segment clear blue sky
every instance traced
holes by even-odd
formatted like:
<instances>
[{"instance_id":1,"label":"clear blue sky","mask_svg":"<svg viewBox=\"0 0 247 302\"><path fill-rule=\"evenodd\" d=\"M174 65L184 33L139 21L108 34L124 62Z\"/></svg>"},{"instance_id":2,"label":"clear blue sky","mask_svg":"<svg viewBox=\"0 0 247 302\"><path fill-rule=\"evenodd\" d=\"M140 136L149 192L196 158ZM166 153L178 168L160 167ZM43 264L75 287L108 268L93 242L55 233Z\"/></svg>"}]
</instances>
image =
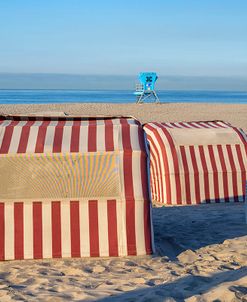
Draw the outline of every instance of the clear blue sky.
<instances>
[{"instance_id":1,"label":"clear blue sky","mask_svg":"<svg viewBox=\"0 0 247 302\"><path fill-rule=\"evenodd\" d=\"M53 0L30 1L24 0L2 0L0 4L0 72L21 73L58 73L81 74L103 74L134 75L143 70L153 70L162 75L217 76L247 76L247 0L241 0L168 0L144 0L140 1L130 0L121 1Z\"/></svg>"}]
</instances>

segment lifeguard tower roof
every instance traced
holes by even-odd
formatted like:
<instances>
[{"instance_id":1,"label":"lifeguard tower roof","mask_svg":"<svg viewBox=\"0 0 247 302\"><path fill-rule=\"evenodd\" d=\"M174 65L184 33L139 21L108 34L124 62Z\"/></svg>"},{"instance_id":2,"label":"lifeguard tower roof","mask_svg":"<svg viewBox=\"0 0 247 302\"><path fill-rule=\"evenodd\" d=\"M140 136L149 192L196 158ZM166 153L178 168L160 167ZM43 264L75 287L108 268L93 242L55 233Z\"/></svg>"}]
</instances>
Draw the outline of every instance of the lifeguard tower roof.
<instances>
[{"instance_id":1,"label":"lifeguard tower roof","mask_svg":"<svg viewBox=\"0 0 247 302\"><path fill-rule=\"evenodd\" d=\"M139 75L139 79L141 83L142 85L143 83L144 89L145 90L154 90L154 86L156 81L158 78L157 74L154 72L141 72Z\"/></svg>"}]
</instances>

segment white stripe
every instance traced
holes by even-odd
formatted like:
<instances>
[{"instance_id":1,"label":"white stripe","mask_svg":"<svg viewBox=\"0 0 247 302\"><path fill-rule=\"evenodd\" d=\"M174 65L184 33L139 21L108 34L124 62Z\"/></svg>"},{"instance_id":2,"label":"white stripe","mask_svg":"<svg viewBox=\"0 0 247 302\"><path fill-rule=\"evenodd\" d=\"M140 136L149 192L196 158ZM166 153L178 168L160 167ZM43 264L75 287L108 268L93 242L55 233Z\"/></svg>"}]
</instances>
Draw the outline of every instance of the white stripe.
<instances>
[{"instance_id":1,"label":"white stripe","mask_svg":"<svg viewBox=\"0 0 247 302\"><path fill-rule=\"evenodd\" d=\"M189 128L193 128L191 129L195 128L186 122L184 122L182 123L188 127Z\"/></svg>"},{"instance_id":2,"label":"white stripe","mask_svg":"<svg viewBox=\"0 0 247 302\"><path fill-rule=\"evenodd\" d=\"M222 169L219 155L217 146L213 145L213 151L215 159L217 169L218 173L217 172L218 176L219 192L219 197L223 203L224 201L224 185Z\"/></svg>"},{"instance_id":3,"label":"white stripe","mask_svg":"<svg viewBox=\"0 0 247 302\"><path fill-rule=\"evenodd\" d=\"M132 179L134 194L135 199L143 199L142 185L141 168L141 152L135 152L133 153L132 154Z\"/></svg>"},{"instance_id":4,"label":"white stripe","mask_svg":"<svg viewBox=\"0 0 247 302\"><path fill-rule=\"evenodd\" d=\"M51 216L51 202L43 202L42 205L42 230L43 254L43 258L52 258L52 235Z\"/></svg>"},{"instance_id":5,"label":"white stripe","mask_svg":"<svg viewBox=\"0 0 247 302\"><path fill-rule=\"evenodd\" d=\"M241 169L239 162L237 153L236 148L235 146L231 146L232 154L233 154L233 158L237 172L236 174L237 176L237 190L238 196L242 196L243 194L242 184Z\"/></svg>"},{"instance_id":6,"label":"white stripe","mask_svg":"<svg viewBox=\"0 0 247 302\"><path fill-rule=\"evenodd\" d=\"M35 152L36 143L39 129L39 127L42 123L42 121L36 121L30 128L29 136L27 146L26 153L31 153Z\"/></svg>"},{"instance_id":7,"label":"white stripe","mask_svg":"<svg viewBox=\"0 0 247 302\"><path fill-rule=\"evenodd\" d=\"M101 123L103 122L101 121L97 121L96 139L97 145L96 144L97 151L105 151L105 125ZM101 122L100 124L98 123Z\"/></svg>"},{"instance_id":8,"label":"white stripe","mask_svg":"<svg viewBox=\"0 0 247 302\"><path fill-rule=\"evenodd\" d=\"M209 123L201 122L200 121L200 125L204 126L206 126L202 128L208 128L209 129L214 127L211 126L207 124Z\"/></svg>"},{"instance_id":9,"label":"white stripe","mask_svg":"<svg viewBox=\"0 0 247 302\"><path fill-rule=\"evenodd\" d=\"M144 223L144 201L142 200L135 200L135 223L136 241L136 247L137 255L142 255L146 254L145 240L145 236L144 232L145 228Z\"/></svg>"},{"instance_id":10,"label":"white stripe","mask_svg":"<svg viewBox=\"0 0 247 302\"><path fill-rule=\"evenodd\" d=\"M90 250L89 231L89 216L88 201L82 200L80 200L80 239L81 253L81 257L89 257L90 255Z\"/></svg>"},{"instance_id":11,"label":"white stripe","mask_svg":"<svg viewBox=\"0 0 247 302\"><path fill-rule=\"evenodd\" d=\"M120 146L119 148L119 138L121 130L121 126L117 125L119 126L114 125L113 128L113 143L114 149L115 151L119 150Z\"/></svg>"},{"instance_id":12,"label":"white stripe","mask_svg":"<svg viewBox=\"0 0 247 302\"><path fill-rule=\"evenodd\" d=\"M191 125L195 127L196 128L205 128L201 125L197 123L199 122L191 122Z\"/></svg>"},{"instance_id":13,"label":"white stripe","mask_svg":"<svg viewBox=\"0 0 247 302\"><path fill-rule=\"evenodd\" d=\"M233 194L234 196L233 191L233 186L232 175L232 171L227 150L226 146L224 145L222 145L222 148L225 162L227 171L228 186L228 190L230 199L230 201L234 201Z\"/></svg>"},{"instance_id":14,"label":"white stripe","mask_svg":"<svg viewBox=\"0 0 247 302\"><path fill-rule=\"evenodd\" d=\"M15 258L14 253L14 203L12 202L7 202L4 204L5 212L5 247L5 258L6 260L10 260Z\"/></svg>"},{"instance_id":15,"label":"white stripe","mask_svg":"<svg viewBox=\"0 0 247 302\"><path fill-rule=\"evenodd\" d=\"M5 127L9 125L12 121L13 120L4 120L0 126L1 127Z\"/></svg>"},{"instance_id":16,"label":"white stripe","mask_svg":"<svg viewBox=\"0 0 247 302\"><path fill-rule=\"evenodd\" d=\"M140 126L135 125L131 125L130 128L130 134L131 146L133 151L140 150L139 138L138 131L138 127Z\"/></svg>"},{"instance_id":17,"label":"white stripe","mask_svg":"<svg viewBox=\"0 0 247 302\"><path fill-rule=\"evenodd\" d=\"M58 123L58 121L51 121L47 127L46 136L44 146L44 153L48 152L52 152L53 151L54 137L55 132L55 128Z\"/></svg>"},{"instance_id":18,"label":"white stripe","mask_svg":"<svg viewBox=\"0 0 247 302\"><path fill-rule=\"evenodd\" d=\"M79 146L79 152L88 152L88 122L84 122L86 123L84 125L80 127Z\"/></svg>"},{"instance_id":19,"label":"white stripe","mask_svg":"<svg viewBox=\"0 0 247 302\"><path fill-rule=\"evenodd\" d=\"M62 253L62 257L71 257L71 239L70 220L70 201L66 200L61 200L60 204L61 208L61 239Z\"/></svg>"},{"instance_id":20,"label":"white stripe","mask_svg":"<svg viewBox=\"0 0 247 302\"><path fill-rule=\"evenodd\" d=\"M32 202L25 202L23 203L24 213L23 217L24 221L24 259L33 259L33 207Z\"/></svg>"},{"instance_id":21,"label":"white stripe","mask_svg":"<svg viewBox=\"0 0 247 302\"><path fill-rule=\"evenodd\" d=\"M98 220L99 240L99 250L100 256L109 256L109 251L108 232L108 223L107 204L107 200L102 200L98 201Z\"/></svg>"},{"instance_id":22,"label":"white stripe","mask_svg":"<svg viewBox=\"0 0 247 302\"><path fill-rule=\"evenodd\" d=\"M127 244L126 225L126 200L117 200L117 227L118 233L117 231L118 241L118 246L119 256L125 256L128 254L127 251Z\"/></svg>"},{"instance_id":23,"label":"white stripe","mask_svg":"<svg viewBox=\"0 0 247 302\"><path fill-rule=\"evenodd\" d=\"M225 128L232 128L230 126L225 123L221 121L218 121L217 124L220 125Z\"/></svg>"},{"instance_id":24,"label":"white stripe","mask_svg":"<svg viewBox=\"0 0 247 302\"><path fill-rule=\"evenodd\" d=\"M70 152L71 139L72 127L72 121L67 121L64 126L63 129L62 147L61 150L63 152Z\"/></svg>"},{"instance_id":25,"label":"white stripe","mask_svg":"<svg viewBox=\"0 0 247 302\"><path fill-rule=\"evenodd\" d=\"M17 153L18 148L20 141L21 134L22 130L22 127L28 122L24 121L20 121L13 129L13 132L10 144L8 153Z\"/></svg>"}]
</instances>

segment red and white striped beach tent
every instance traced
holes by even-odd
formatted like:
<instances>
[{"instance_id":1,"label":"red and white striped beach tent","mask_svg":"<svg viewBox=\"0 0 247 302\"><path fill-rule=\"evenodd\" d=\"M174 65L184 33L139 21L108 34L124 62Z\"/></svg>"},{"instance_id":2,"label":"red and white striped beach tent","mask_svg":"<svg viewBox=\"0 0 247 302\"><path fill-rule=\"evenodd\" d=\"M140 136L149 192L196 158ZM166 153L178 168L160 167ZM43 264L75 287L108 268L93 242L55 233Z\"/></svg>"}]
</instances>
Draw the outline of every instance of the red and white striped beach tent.
<instances>
[{"instance_id":1,"label":"red and white striped beach tent","mask_svg":"<svg viewBox=\"0 0 247 302\"><path fill-rule=\"evenodd\" d=\"M247 136L242 130L234 127L227 123L220 121L202 122L148 123L143 126L150 146L151 189L153 202L156 202L169 205L190 204L196 204L214 202L242 201L245 193L244 187L247 176Z\"/></svg>"},{"instance_id":2,"label":"red and white striped beach tent","mask_svg":"<svg viewBox=\"0 0 247 302\"><path fill-rule=\"evenodd\" d=\"M110 256L143 255L152 253L152 232L150 216L150 208L151 204L148 190L147 157L143 131L139 122L133 118L117 117L108 117L86 118L76 117L0 116L0 256L0 260L69 257L87 257Z\"/></svg>"}]
</instances>

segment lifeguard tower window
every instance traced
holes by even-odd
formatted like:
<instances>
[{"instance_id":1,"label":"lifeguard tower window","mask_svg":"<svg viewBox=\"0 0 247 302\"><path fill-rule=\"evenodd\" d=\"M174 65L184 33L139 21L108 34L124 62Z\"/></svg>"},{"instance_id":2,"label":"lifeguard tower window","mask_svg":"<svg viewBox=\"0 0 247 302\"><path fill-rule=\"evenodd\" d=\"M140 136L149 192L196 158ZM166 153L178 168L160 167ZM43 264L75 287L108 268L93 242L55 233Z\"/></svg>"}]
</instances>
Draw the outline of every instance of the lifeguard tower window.
<instances>
[{"instance_id":1,"label":"lifeguard tower window","mask_svg":"<svg viewBox=\"0 0 247 302\"><path fill-rule=\"evenodd\" d=\"M157 95L154 89L155 83L158 78L157 74L154 72L143 72L139 74L139 82L141 83L136 84L136 90L134 93L136 96L136 103L143 103L145 99L152 99L157 103L159 103L159 100Z\"/></svg>"}]
</instances>

